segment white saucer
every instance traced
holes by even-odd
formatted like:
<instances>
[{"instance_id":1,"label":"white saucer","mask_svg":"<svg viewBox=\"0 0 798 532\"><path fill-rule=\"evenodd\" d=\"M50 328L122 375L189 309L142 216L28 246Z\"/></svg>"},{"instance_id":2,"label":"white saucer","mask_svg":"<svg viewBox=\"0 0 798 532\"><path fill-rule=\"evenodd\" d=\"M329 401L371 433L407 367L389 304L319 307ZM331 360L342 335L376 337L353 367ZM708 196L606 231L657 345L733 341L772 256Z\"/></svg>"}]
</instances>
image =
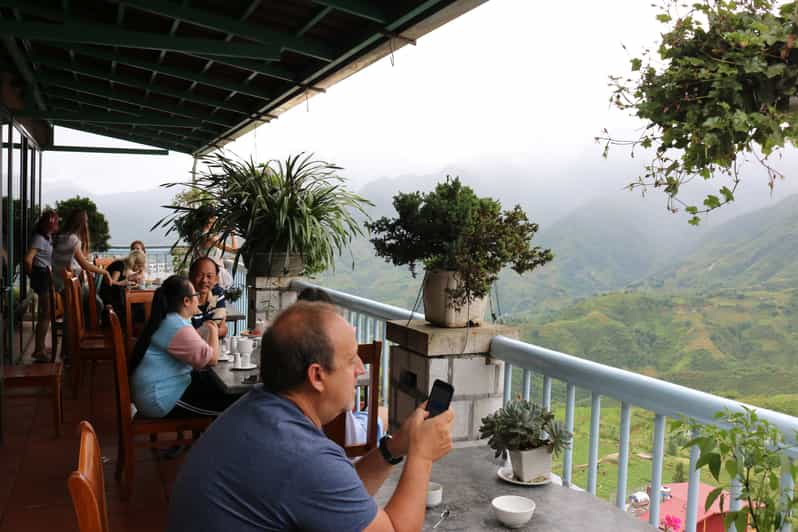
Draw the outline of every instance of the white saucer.
<instances>
[{"instance_id":1,"label":"white saucer","mask_svg":"<svg viewBox=\"0 0 798 532\"><path fill-rule=\"evenodd\" d=\"M497 471L497 476L501 479L507 482L518 485L527 486L539 486L546 485L552 482L551 475L548 476L545 480L525 482L516 479L511 468L500 467Z\"/></svg>"},{"instance_id":2,"label":"white saucer","mask_svg":"<svg viewBox=\"0 0 798 532\"><path fill-rule=\"evenodd\" d=\"M249 366L237 367L231 367L230 369L234 371L243 371L255 369L258 367L256 364L250 364Z\"/></svg>"},{"instance_id":3,"label":"white saucer","mask_svg":"<svg viewBox=\"0 0 798 532\"><path fill-rule=\"evenodd\" d=\"M231 357L228 355L220 355L218 358L218 362L228 362L233 361L233 357Z\"/></svg>"}]
</instances>

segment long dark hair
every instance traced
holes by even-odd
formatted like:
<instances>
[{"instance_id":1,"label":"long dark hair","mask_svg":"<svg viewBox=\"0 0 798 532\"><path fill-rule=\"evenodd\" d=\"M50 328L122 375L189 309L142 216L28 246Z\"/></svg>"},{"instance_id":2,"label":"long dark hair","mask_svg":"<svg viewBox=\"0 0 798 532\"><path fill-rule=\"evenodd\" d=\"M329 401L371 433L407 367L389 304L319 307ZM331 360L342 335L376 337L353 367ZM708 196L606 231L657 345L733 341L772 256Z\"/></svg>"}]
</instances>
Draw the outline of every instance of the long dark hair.
<instances>
[{"instance_id":1,"label":"long dark hair","mask_svg":"<svg viewBox=\"0 0 798 532\"><path fill-rule=\"evenodd\" d=\"M190 283L186 278L179 275L172 275L164 281L160 287L154 293L149 321L146 324L134 347L132 355L128 363L129 376L132 374L141 362L151 342L152 337L158 329L168 313L176 312L182 307L184 297L190 297L194 293Z\"/></svg>"},{"instance_id":2,"label":"long dark hair","mask_svg":"<svg viewBox=\"0 0 798 532\"><path fill-rule=\"evenodd\" d=\"M56 212L48 209L42 213L35 227L35 232L49 240L51 239L51 233L58 230L58 216Z\"/></svg>"},{"instance_id":3,"label":"long dark hair","mask_svg":"<svg viewBox=\"0 0 798 532\"><path fill-rule=\"evenodd\" d=\"M84 255L88 255L90 247L90 238L88 224L88 215L87 211L80 209L76 209L70 213L66 220L66 223L61 226L61 235L75 234L81 241L81 250Z\"/></svg>"}]
</instances>

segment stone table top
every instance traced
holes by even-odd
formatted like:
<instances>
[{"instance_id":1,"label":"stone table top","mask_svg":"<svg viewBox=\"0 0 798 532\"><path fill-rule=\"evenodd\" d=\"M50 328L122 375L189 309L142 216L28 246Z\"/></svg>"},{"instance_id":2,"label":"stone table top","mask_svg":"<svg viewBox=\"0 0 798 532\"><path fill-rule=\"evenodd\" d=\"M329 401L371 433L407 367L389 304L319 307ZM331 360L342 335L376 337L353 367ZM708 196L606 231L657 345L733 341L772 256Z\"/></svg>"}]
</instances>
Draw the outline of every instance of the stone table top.
<instances>
[{"instance_id":1,"label":"stone table top","mask_svg":"<svg viewBox=\"0 0 798 532\"><path fill-rule=\"evenodd\" d=\"M225 393L239 395L245 393L251 389L255 383L244 383L243 380L252 375L259 375L259 367L249 370L232 370L233 362L220 362L208 369L216 382Z\"/></svg>"},{"instance_id":2,"label":"stone table top","mask_svg":"<svg viewBox=\"0 0 798 532\"><path fill-rule=\"evenodd\" d=\"M251 370L232 370L233 362L220 362L213 366L208 368L217 384L225 393L239 395L248 392L259 380L255 382L242 382L252 375L259 375L260 368L257 367ZM369 383L369 372L367 368L366 373L360 376L357 381L357 386L367 386Z\"/></svg>"},{"instance_id":3,"label":"stone table top","mask_svg":"<svg viewBox=\"0 0 798 532\"><path fill-rule=\"evenodd\" d=\"M431 480L443 485L443 503L435 508L427 509L424 530L431 530L445 508L450 509L450 516L439 525L436 531L497 531L508 530L495 518L490 501L499 495L519 495L532 499L536 504L536 509L530 522L519 531L563 531L651 532L656 530L647 523L635 518L606 501L597 498L585 492L562 487L553 483L545 486L529 487L510 484L497 478L497 471L501 465L493 457L493 452L485 446L455 449L433 466ZM375 497L380 506L384 506L392 495L401 475L402 467L397 466Z\"/></svg>"}]
</instances>

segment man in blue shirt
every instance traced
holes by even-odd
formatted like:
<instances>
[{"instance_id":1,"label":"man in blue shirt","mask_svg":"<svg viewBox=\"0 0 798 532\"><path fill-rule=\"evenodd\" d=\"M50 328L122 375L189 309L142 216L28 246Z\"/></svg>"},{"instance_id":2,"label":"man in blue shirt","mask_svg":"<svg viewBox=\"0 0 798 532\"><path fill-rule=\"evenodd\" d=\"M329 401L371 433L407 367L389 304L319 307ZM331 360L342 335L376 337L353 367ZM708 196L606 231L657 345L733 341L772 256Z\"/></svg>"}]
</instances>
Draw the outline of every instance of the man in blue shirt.
<instances>
[{"instance_id":1,"label":"man in blue shirt","mask_svg":"<svg viewBox=\"0 0 798 532\"><path fill-rule=\"evenodd\" d=\"M215 421L191 451L178 476L170 498L168 532L213 532L269 530L358 531L420 531L424 521L426 492L432 464L451 450L451 428L455 414L450 410L430 420L422 406L409 417L392 439L384 438L376 449L352 465L342 448L327 438L321 428L353 404L356 379L366 371L358 355L354 329L329 304L300 302L283 311L263 337L261 372L263 386L251 391ZM395 493L384 509L379 509L372 497L404 454L407 462Z\"/></svg>"}]
</instances>

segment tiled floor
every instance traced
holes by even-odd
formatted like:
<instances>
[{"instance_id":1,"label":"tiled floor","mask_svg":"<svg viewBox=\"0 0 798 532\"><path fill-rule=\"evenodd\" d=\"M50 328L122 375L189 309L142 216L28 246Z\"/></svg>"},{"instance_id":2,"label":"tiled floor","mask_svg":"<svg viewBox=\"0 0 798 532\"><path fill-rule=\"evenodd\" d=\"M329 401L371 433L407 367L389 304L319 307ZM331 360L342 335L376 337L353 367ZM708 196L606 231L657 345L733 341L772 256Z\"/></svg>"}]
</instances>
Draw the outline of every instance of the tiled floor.
<instances>
[{"instance_id":1,"label":"tiled floor","mask_svg":"<svg viewBox=\"0 0 798 532\"><path fill-rule=\"evenodd\" d=\"M68 476L76 468L79 442L77 428L80 420L87 419L95 426L105 456L111 460L105 465L105 479L111 532L158 531L165 529L168 487L173 483L181 458L167 461L157 459L150 451L143 449L139 451L133 496L126 502L120 501L114 475L117 433L111 365L105 365L97 371L97 396L94 408L89 408L88 387L84 386L77 400L71 397L71 386L64 386L64 421L61 438L55 437L49 398L9 398L7 412L7 427L0 450L0 532L77 531L77 524L66 483ZM69 384L71 375L67 370L64 381Z\"/></svg>"}]
</instances>

